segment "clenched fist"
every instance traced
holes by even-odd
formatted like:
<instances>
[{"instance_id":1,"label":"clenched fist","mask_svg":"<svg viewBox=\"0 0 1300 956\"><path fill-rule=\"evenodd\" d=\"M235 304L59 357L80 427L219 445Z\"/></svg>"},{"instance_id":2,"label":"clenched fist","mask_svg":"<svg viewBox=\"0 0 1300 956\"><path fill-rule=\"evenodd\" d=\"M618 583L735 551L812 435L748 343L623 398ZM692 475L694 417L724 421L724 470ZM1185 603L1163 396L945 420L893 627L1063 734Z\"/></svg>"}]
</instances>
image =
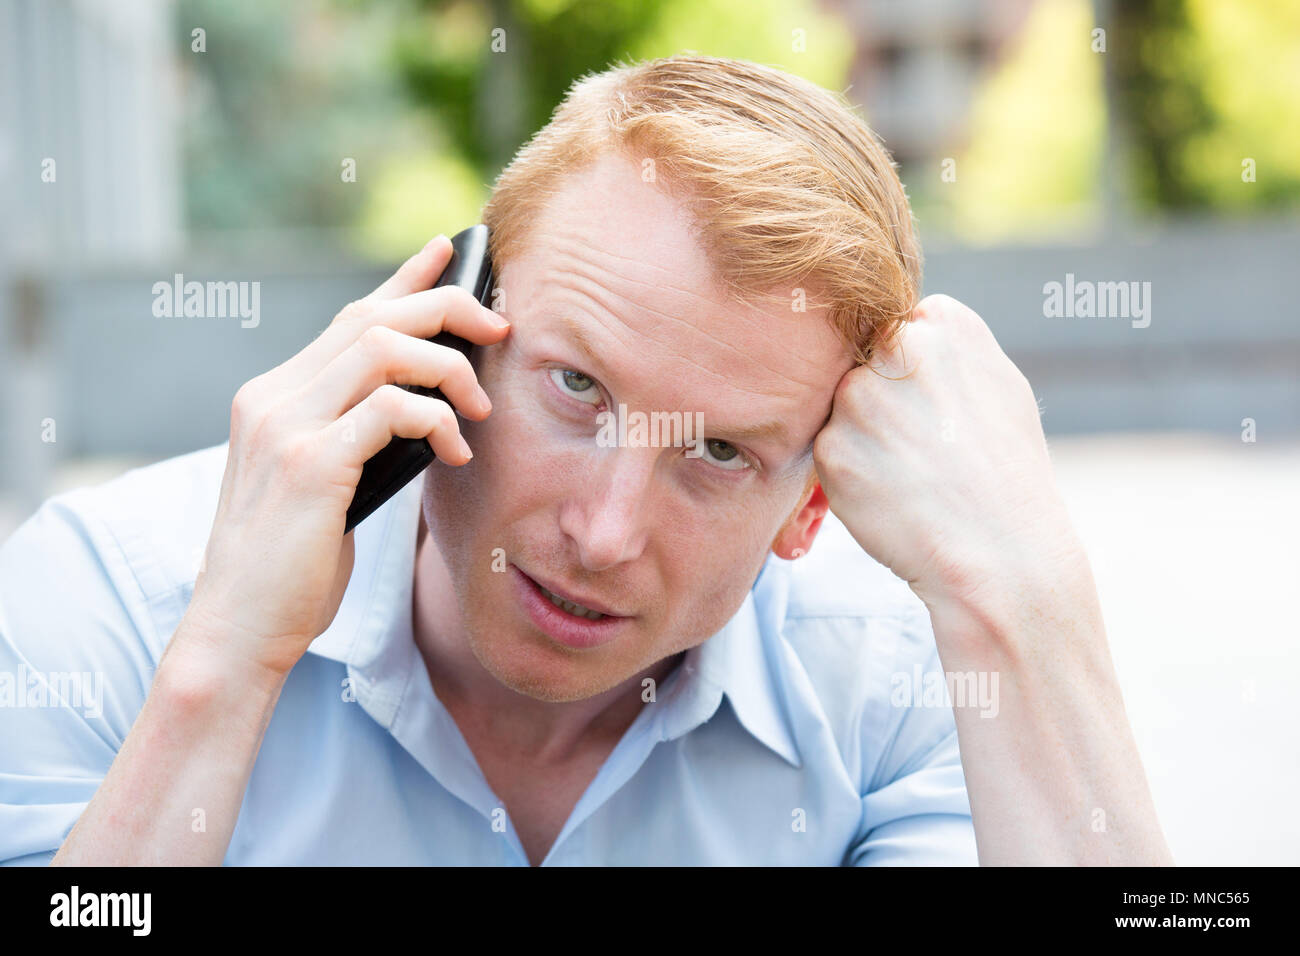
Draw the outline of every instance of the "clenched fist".
<instances>
[{"instance_id":1,"label":"clenched fist","mask_svg":"<svg viewBox=\"0 0 1300 956\"><path fill-rule=\"evenodd\" d=\"M891 345L870 366L858 366L844 375L836 390L831 418L814 442L814 461L830 505L864 550L908 582L936 619L956 612L982 614L1004 609L1020 581L1046 579L1056 562L1075 562L1081 553L1053 477L1037 405L1027 380L1000 349L987 325L972 310L946 295L925 297Z\"/></svg>"}]
</instances>

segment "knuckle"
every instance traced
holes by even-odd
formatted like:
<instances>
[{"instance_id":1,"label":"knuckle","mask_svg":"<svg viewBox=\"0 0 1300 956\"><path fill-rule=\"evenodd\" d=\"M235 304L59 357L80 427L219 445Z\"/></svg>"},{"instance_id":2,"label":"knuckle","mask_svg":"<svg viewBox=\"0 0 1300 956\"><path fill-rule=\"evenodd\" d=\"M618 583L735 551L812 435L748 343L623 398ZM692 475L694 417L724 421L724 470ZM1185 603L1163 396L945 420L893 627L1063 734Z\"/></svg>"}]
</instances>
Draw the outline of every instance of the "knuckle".
<instances>
[{"instance_id":1,"label":"knuckle","mask_svg":"<svg viewBox=\"0 0 1300 956\"><path fill-rule=\"evenodd\" d=\"M949 311L955 306L959 304L957 300L951 296L945 293L934 293L927 296L921 301L920 305L926 312L943 313Z\"/></svg>"},{"instance_id":2,"label":"knuckle","mask_svg":"<svg viewBox=\"0 0 1300 956\"><path fill-rule=\"evenodd\" d=\"M379 323L366 328L357 339L356 346L375 359L381 359L391 355L395 347L395 338L399 333Z\"/></svg>"},{"instance_id":3,"label":"knuckle","mask_svg":"<svg viewBox=\"0 0 1300 956\"><path fill-rule=\"evenodd\" d=\"M913 318L924 317L928 318L940 312L942 308L942 299L945 298L942 294L932 293L922 298L913 308Z\"/></svg>"},{"instance_id":4,"label":"knuckle","mask_svg":"<svg viewBox=\"0 0 1300 956\"><path fill-rule=\"evenodd\" d=\"M859 365L855 365L854 367L846 371L839 379L833 392L833 401L836 403L842 401L847 394L853 387L853 385L860 371L865 366Z\"/></svg>"},{"instance_id":5,"label":"knuckle","mask_svg":"<svg viewBox=\"0 0 1300 956\"><path fill-rule=\"evenodd\" d=\"M947 294L941 293L934 293L921 300L915 310L932 321L969 323L973 321L982 323L981 319L969 306Z\"/></svg>"},{"instance_id":6,"label":"knuckle","mask_svg":"<svg viewBox=\"0 0 1300 956\"><path fill-rule=\"evenodd\" d=\"M832 439L830 435L831 430L831 426L827 425L820 430L814 439L813 446L813 452L814 462L818 464L825 460L830 443Z\"/></svg>"},{"instance_id":7,"label":"knuckle","mask_svg":"<svg viewBox=\"0 0 1300 956\"><path fill-rule=\"evenodd\" d=\"M449 299L462 305L466 305L477 301L472 294L466 289L460 286L454 285L450 285L442 287L446 290L446 294Z\"/></svg>"},{"instance_id":8,"label":"knuckle","mask_svg":"<svg viewBox=\"0 0 1300 956\"><path fill-rule=\"evenodd\" d=\"M846 373L837 384L833 399L835 406L845 408L850 411L860 410L869 403L870 391L878 376L869 366L860 365Z\"/></svg>"},{"instance_id":9,"label":"knuckle","mask_svg":"<svg viewBox=\"0 0 1300 956\"><path fill-rule=\"evenodd\" d=\"M983 336L992 336L991 330L981 316L968 306L960 305L955 312L955 318L973 333Z\"/></svg>"},{"instance_id":10,"label":"knuckle","mask_svg":"<svg viewBox=\"0 0 1300 956\"><path fill-rule=\"evenodd\" d=\"M278 459L279 453L278 449L283 445L285 434L280 422L271 409L263 406L248 421L241 435L245 446L253 457L261 457L269 454Z\"/></svg>"},{"instance_id":11,"label":"knuckle","mask_svg":"<svg viewBox=\"0 0 1300 956\"><path fill-rule=\"evenodd\" d=\"M255 389L254 381L250 380L239 387L232 400L232 418L245 419L255 406L254 393Z\"/></svg>"},{"instance_id":12,"label":"knuckle","mask_svg":"<svg viewBox=\"0 0 1300 956\"><path fill-rule=\"evenodd\" d=\"M471 292L461 286L443 286L442 290L445 300L443 304L444 313L449 314L455 312L470 312L478 306L478 301Z\"/></svg>"},{"instance_id":13,"label":"knuckle","mask_svg":"<svg viewBox=\"0 0 1300 956\"><path fill-rule=\"evenodd\" d=\"M350 302L338 313L337 320L344 322L365 322L373 313L375 306L366 299L358 299Z\"/></svg>"},{"instance_id":14,"label":"knuckle","mask_svg":"<svg viewBox=\"0 0 1300 956\"><path fill-rule=\"evenodd\" d=\"M314 466L315 442L309 433L298 432L291 435L282 436L275 446L274 457L279 473L296 478L316 473L317 469Z\"/></svg>"},{"instance_id":15,"label":"knuckle","mask_svg":"<svg viewBox=\"0 0 1300 956\"><path fill-rule=\"evenodd\" d=\"M392 418L400 414L406 405L409 393L394 384L389 383L381 386L372 393L372 400L381 414L388 418Z\"/></svg>"},{"instance_id":16,"label":"knuckle","mask_svg":"<svg viewBox=\"0 0 1300 956\"><path fill-rule=\"evenodd\" d=\"M265 415L264 387L260 376L243 383L236 392L231 402L231 423L232 433L246 428L257 423Z\"/></svg>"},{"instance_id":17,"label":"knuckle","mask_svg":"<svg viewBox=\"0 0 1300 956\"><path fill-rule=\"evenodd\" d=\"M828 471L833 472L839 458L837 451L840 447L841 439L837 428L833 425L828 425L819 432L814 441L813 448L814 462L819 471Z\"/></svg>"},{"instance_id":18,"label":"knuckle","mask_svg":"<svg viewBox=\"0 0 1300 956\"><path fill-rule=\"evenodd\" d=\"M453 378L468 384L476 383L476 375L472 364L467 355L455 349L448 349L451 353L449 360L448 377Z\"/></svg>"},{"instance_id":19,"label":"knuckle","mask_svg":"<svg viewBox=\"0 0 1300 956\"><path fill-rule=\"evenodd\" d=\"M451 430L456 428L456 416L448 402L441 400L434 400L434 406L431 414L435 424L435 428Z\"/></svg>"},{"instance_id":20,"label":"knuckle","mask_svg":"<svg viewBox=\"0 0 1300 956\"><path fill-rule=\"evenodd\" d=\"M972 327L986 327L982 318L975 310L963 302L949 296L944 296L944 312L953 321Z\"/></svg>"}]
</instances>

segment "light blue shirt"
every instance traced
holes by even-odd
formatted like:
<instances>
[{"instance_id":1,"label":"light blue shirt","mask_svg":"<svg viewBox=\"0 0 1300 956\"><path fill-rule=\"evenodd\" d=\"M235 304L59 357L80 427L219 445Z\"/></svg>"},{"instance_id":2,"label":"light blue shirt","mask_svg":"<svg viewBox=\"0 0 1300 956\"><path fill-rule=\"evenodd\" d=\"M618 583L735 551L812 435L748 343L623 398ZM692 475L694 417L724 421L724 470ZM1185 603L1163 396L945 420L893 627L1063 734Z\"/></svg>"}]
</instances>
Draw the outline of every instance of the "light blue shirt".
<instances>
[{"instance_id":1,"label":"light blue shirt","mask_svg":"<svg viewBox=\"0 0 1300 956\"><path fill-rule=\"evenodd\" d=\"M975 842L952 713L945 700L918 693L917 678L942 674L927 612L906 586L865 554L833 515L828 515L809 554L791 563L770 555L743 605L720 631L689 652L641 710L579 800L543 862L547 865L707 865L976 864ZM186 608L216 506L227 451L225 444L137 469L107 483L54 496L0 547L0 862L43 865L51 859L98 788L145 700L157 663ZM225 864L527 865L518 834L450 715L437 698L412 637L412 589L422 481L414 481L357 529L354 570L338 615L289 675L262 743L227 854Z\"/></svg>"}]
</instances>

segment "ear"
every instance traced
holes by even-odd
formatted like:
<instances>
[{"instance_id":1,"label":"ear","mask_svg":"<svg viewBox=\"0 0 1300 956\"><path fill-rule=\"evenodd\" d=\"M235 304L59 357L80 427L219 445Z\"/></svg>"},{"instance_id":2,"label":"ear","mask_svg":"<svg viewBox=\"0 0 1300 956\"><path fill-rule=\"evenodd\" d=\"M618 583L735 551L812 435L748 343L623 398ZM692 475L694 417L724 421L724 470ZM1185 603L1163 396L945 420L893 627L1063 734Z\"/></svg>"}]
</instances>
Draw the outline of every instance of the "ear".
<instances>
[{"instance_id":1,"label":"ear","mask_svg":"<svg viewBox=\"0 0 1300 956\"><path fill-rule=\"evenodd\" d=\"M795 560L808 552L824 518L830 509L828 498L823 491L814 471L800 501L773 541L771 549L777 556L787 560Z\"/></svg>"}]
</instances>

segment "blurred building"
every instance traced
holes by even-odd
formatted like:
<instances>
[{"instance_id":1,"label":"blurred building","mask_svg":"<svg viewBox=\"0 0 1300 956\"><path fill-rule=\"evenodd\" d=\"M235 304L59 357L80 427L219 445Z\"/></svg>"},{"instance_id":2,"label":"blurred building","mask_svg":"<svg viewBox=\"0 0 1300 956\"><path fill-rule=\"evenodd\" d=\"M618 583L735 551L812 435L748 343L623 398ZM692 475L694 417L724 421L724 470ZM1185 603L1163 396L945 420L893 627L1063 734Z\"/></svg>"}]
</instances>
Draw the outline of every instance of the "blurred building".
<instances>
[{"instance_id":1,"label":"blurred building","mask_svg":"<svg viewBox=\"0 0 1300 956\"><path fill-rule=\"evenodd\" d=\"M182 234L181 163L171 46L171 0L137 0L113 5L79 0L5 0L0 11L0 165L0 355L0 447L5 465L0 490L13 493L23 508L46 495L58 451L58 428L73 436L78 416L64 402L68 348L62 341L78 329L56 311L63 280L101 270L139 267L175 249ZM104 368L95 378L107 403L126 363L140 359L120 349L96 349ZM81 323L94 322L93 312L78 317ZM138 367L131 380L142 380Z\"/></svg>"},{"instance_id":2,"label":"blurred building","mask_svg":"<svg viewBox=\"0 0 1300 956\"><path fill-rule=\"evenodd\" d=\"M1005 44L1015 36L1035 0L825 0L826 5L842 16L859 45L850 71L851 101L862 106L874 130L879 133L906 174L909 168L936 162L964 139L971 101L982 77L996 62Z\"/></svg>"},{"instance_id":3,"label":"blurred building","mask_svg":"<svg viewBox=\"0 0 1300 956\"><path fill-rule=\"evenodd\" d=\"M319 67L320 4L238 7L238 38L227 26L206 39L228 53L227 66L197 82L190 24L176 18L207 20L214 8L174 5L172 0L5 0L0 9L0 342L0 525L30 512L53 488L52 476L81 460L160 458L219 442L228 434L230 400L241 383L287 359L315 336L342 304L373 289L386 273L342 248L326 256L316 241L329 224L305 215L341 193L337 155L341 143L371 149L369 169L378 169L391 116L412 108L387 88L339 113L339 98L309 67ZM926 233L926 290L954 294L981 314L1040 395L1048 434L1167 429L1237 435L1248 418L1268 437L1300 432L1300 333L1289 276L1300 249L1295 220L1148 218L1097 234L977 247ZM857 46L849 91L902 164L905 184L937 179L935 163L964 145L974 94L1042 0L822 0L844 18ZM262 320L252 329L230 319L155 317L152 287L180 273L187 279L259 283ZM1046 284L1149 283L1150 322L1048 316L1043 303ZM236 194L261 215L218 244L185 225L184 176L202 181L210 204ZM229 112L264 136L234 142L218 123L217 106L227 99ZM282 188L284 168L305 171L295 193ZM263 88L298 82L297 96L276 96ZM366 50L382 50L381 22L373 28ZM371 72L385 76L392 68L377 60ZM185 133L208 133L189 148ZM297 42L297 54L269 64ZM327 80L344 70L331 60Z\"/></svg>"},{"instance_id":4,"label":"blurred building","mask_svg":"<svg viewBox=\"0 0 1300 956\"><path fill-rule=\"evenodd\" d=\"M7 76L0 86L0 174L7 185L0 237L9 266L36 265L68 257L93 261L142 260L173 248L182 229L181 169L171 46L170 0L136 0L111 5L77 0L8 0L0 6L0 61Z\"/></svg>"}]
</instances>

